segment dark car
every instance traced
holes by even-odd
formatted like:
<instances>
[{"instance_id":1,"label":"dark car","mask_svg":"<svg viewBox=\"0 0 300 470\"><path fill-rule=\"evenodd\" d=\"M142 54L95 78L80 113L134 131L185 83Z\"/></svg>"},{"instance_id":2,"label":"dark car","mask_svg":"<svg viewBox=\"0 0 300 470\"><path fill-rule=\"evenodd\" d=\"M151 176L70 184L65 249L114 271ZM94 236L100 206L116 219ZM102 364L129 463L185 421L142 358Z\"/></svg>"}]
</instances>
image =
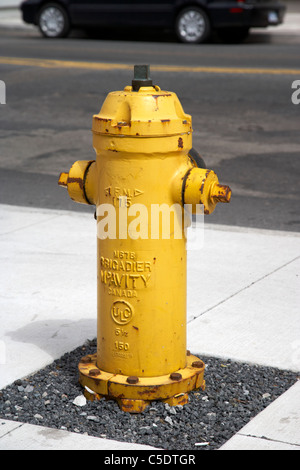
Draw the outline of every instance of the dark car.
<instances>
[{"instance_id":1,"label":"dark car","mask_svg":"<svg viewBox=\"0 0 300 470\"><path fill-rule=\"evenodd\" d=\"M200 43L205 41L210 35L213 30L218 31L221 37L241 40L246 37L251 27L265 27L282 23L286 8L277 0L107 0L27 0L20 4L24 21L38 26L43 35L49 38L66 37L72 28L89 28L120 27L162 28L174 30L179 40L186 43Z\"/></svg>"}]
</instances>

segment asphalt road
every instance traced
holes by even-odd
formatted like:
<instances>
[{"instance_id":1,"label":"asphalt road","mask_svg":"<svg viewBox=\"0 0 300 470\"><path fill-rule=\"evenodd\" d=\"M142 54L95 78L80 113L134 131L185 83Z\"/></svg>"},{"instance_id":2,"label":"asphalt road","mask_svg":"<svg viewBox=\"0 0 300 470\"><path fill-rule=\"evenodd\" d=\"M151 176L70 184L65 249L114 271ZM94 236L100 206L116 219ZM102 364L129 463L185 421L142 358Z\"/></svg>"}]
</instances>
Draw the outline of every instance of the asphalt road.
<instances>
[{"instance_id":1,"label":"asphalt road","mask_svg":"<svg viewBox=\"0 0 300 470\"><path fill-rule=\"evenodd\" d=\"M300 106L292 103L292 83L300 78L300 36L288 35L253 34L244 45L221 44L217 39L208 44L199 46L178 44L171 35L165 34L158 40L157 35L145 33L137 37L136 33L109 32L96 39L91 39L77 31L67 40L44 40L34 31L0 29L0 79L6 83L6 105L0 105L0 202L14 205L89 211L93 214L93 208L74 204L57 184L60 171L68 171L73 162L79 159L93 159L91 127L93 114L99 111L107 93L131 83L133 65L143 63L151 64L153 81L163 89L176 92L186 112L193 116L193 145L202 155L208 167L216 171L222 183L230 185L234 193L230 205L219 205L214 213L207 217L207 222L223 224L300 232L299 189L300 157ZM52 60L59 61L54 68ZM24 59L17 64L15 58ZM89 63L101 65L93 68ZM117 64L115 68L104 65Z\"/></svg>"}]
</instances>

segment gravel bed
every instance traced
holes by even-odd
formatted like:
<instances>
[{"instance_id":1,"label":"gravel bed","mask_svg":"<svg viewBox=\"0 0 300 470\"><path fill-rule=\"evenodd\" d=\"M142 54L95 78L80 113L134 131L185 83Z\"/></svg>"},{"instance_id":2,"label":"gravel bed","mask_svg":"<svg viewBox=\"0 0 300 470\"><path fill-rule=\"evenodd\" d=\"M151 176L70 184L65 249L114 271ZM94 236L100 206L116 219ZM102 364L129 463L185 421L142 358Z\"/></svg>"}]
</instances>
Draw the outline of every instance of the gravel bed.
<instances>
[{"instance_id":1,"label":"gravel bed","mask_svg":"<svg viewBox=\"0 0 300 470\"><path fill-rule=\"evenodd\" d=\"M109 400L94 402L86 401L82 394L83 390L78 381L77 365L83 355L96 353L96 339L65 355L37 373L24 379L16 381L11 385L0 391L0 417L9 420L13 420L105 438L150 445L168 450L216 450L255 416L294 384L298 378L296 373L267 367L262 367L209 357L200 356L206 365L206 391L201 390L190 393L190 399L188 405L172 407L158 401L153 402L142 414L132 414L121 412L116 402Z\"/></svg>"}]
</instances>

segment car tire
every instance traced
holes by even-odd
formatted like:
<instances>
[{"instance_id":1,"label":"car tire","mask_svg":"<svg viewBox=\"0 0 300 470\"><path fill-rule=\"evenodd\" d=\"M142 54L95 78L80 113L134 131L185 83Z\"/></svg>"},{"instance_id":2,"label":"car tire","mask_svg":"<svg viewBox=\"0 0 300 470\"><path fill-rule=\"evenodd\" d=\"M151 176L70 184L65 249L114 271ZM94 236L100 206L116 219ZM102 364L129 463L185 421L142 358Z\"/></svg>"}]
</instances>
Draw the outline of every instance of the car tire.
<instances>
[{"instance_id":1,"label":"car tire","mask_svg":"<svg viewBox=\"0 0 300 470\"><path fill-rule=\"evenodd\" d=\"M69 34L70 30L70 21L67 13L65 9L56 3L46 3L41 9L38 14L37 24L43 36L49 38L60 38L65 37Z\"/></svg>"},{"instance_id":2,"label":"car tire","mask_svg":"<svg viewBox=\"0 0 300 470\"><path fill-rule=\"evenodd\" d=\"M175 30L177 37L180 42L193 44L197 44L202 43L206 41L210 35L211 31L211 26L210 21L206 13L200 8L191 6L184 9L179 13L176 19Z\"/></svg>"}]
</instances>

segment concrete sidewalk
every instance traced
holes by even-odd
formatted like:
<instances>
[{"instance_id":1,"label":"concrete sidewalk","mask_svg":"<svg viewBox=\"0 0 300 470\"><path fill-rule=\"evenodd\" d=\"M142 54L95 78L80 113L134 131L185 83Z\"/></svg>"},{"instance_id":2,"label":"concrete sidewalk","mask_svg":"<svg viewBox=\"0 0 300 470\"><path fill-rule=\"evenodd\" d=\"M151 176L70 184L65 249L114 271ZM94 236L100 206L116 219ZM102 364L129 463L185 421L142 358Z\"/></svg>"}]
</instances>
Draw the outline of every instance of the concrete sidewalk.
<instances>
[{"instance_id":1,"label":"concrete sidewalk","mask_svg":"<svg viewBox=\"0 0 300 470\"><path fill-rule=\"evenodd\" d=\"M22 17L21 12L18 7L2 7L0 2L0 28L6 28L16 30L36 30L36 27L33 25L27 24L23 21Z\"/></svg>"},{"instance_id":2,"label":"concrete sidewalk","mask_svg":"<svg viewBox=\"0 0 300 470\"><path fill-rule=\"evenodd\" d=\"M1 262L0 283L1 287L0 306L0 389L44 367L63 355L96 336L96 226L92 214L29 208L0 205L0 256ZM299 272L300 268L300 234L210 225L205 224L204 247L199 251L188 252L188 348L195 354L208 355L300 372ZM256 417L223 447L223 449L300 449L300 384L299 382ZM54 440L65 434L59 445L68 448L92 447L107 449L125 449L126 444L69 433L0 420L0 449L13 448L55 448ZM141 448L128 443L128 449Z\"/></svg>"},{"instance_id":3,"label":"concrete sidewalk","mask_svg":"<svg viewBox=\"0 0 300 470\"><path fill-rule=\"evenodd\" d=\"M155 449L149 446L127 443L73 433L62 430L58 430L47 428L40 426L21 423L0 419L0 450L91 450L100 450L131 451Z\"/></svg>"},{"instance_id":4,"label":"concrete sidewalk","mask_svg":"<svg viewBox=\"0 0 300 470\"><path fill-rule=\"evenodd\" d=\"M20 1L22 0L0 0L0 9L17 8L19 7L22 2Z\"/></svg>"}]
</instances>

